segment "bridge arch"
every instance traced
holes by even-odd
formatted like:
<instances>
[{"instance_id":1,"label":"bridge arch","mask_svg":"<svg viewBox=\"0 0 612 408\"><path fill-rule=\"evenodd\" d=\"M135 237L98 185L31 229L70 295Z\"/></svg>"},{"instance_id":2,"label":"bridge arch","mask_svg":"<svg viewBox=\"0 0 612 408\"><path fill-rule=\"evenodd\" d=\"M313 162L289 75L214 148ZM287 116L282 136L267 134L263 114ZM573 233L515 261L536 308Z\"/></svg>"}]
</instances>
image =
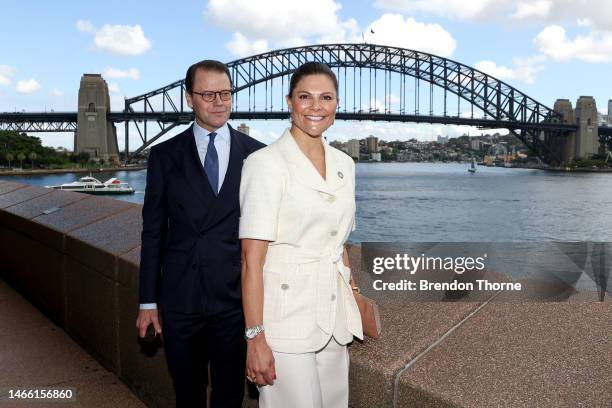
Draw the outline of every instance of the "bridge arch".
<instances>
[{"instance_id":1,"label":"bridge arch","mask_svg":"<svg viewBox=\"0 0 612 408\"><path fill-rule=\"evenodd\" d=\"M318 61L326 63L341 76L344 70L344 83L339 77L341 88L341 103L347 91L352 85L352 96L355 103L357 90L354 86L359 71L359 110L353 103L353 110L347 109L346 100L343 109L339 108L337 119L358 120L420 122L470 125L485 128L507 128L538 154L544 161L558 160L554 152L548 147L547 138L551 137L551 132L561 132L570 130L562 122L562 115L507 83L474 68L450 59L419 51L395 47L362 43L345 44L322 44L276 50L235 60L227 63L234 84L235 98L233 117L247 119L277 119L289 116L281 101L280 108L275 109L272 101L274 83L280 79L283 83L282 88L289 84L288 77L305 61ZM126 100L125 112L166 112L171 120L158 120L160 131L152 140L146 140L146 128L143 148L178 124L191 121L190 112L184 104L184 80L180 80L158 89ZM385 107L383 113L376 109L363 109L361 74L366 69L371 87L368 96L370 105L372 100L372 75L374 75L374 99L378 98L376 87L380 80L376 76L380 71L385 77L384 89ZM399 110L391 110L390 95L387 91L387 74L390 87L393 73L403 81L409 78L414 79L415 85L410 95L406 95L406 87L399 89ZM429 115L420 113L421 98L419 94L421 82L429 84ZM443 114L433 115L434 88L443 93L443 101L434 102L443 106ZM452 97L457 100L457 115L449 113L448 102ZM470 111L469 117L462 117L460 105L462 101L468 104ZM408 97L414 98L414 115L405 108ZM254 95L263 85L265 92L264 103ZM238 102L246 98L248 93L247 108ZM345 82L352 77L353 84ZM475 118L474 111L482 116ZM347 75L347 70L352 70L352 74ZM142 108L134 109L139 104Z\"/></svg>"}]
</instances>

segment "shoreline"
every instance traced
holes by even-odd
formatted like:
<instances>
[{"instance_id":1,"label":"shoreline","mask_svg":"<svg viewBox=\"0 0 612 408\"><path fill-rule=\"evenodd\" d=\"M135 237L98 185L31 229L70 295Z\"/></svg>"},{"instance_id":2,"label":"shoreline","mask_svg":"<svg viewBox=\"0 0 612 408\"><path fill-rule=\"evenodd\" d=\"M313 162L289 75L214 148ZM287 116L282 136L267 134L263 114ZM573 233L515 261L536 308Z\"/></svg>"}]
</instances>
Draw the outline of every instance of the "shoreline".
<instances>
[{"instance_id":1,"label":"shoreline","mask_svg":"<svg viewBox=\"0 0 612 408\"><path fill-rule=\"evenodd\" d=\"M36 175L61 174L64 173L96 173L105 172L128 171L145 170L148 166L135 166L131 167L107 167L85 168L54 169L21 170L0 170L0 176L13 176Z\"/></svg>"},{"instance_id":2,"label":"shoreline","mask_svg":"<svg viewBox=\"0 0 612 408\"><path fill-rule=\"evenodd\" d=\"M85 168L53 169L21 170L0 170L0 176L16 176L39 175L70 173L96 173L105 172L128 171L147 170L146 164L141 166L121 167L107 167ZM501 166L484 166L480 163L478 167L486 167L516 169L525 169L572 173L572 172L587 173L612 173L612 168L575 168L553 167L548 167L533 165L515 165L507 167ZM470 162L394 162L372 162L364 161L358 163L373 164L398 163L412 163L443 164L454 163L464 165Z\"/></svg>"},{"instance_id":3,"label":"shoreline","mask_svg":"<svg viewBox=\"0 0 612 408\"><path fill-rule=\"evenodd\" d=\"M479 163L477 167L492 168L521 169L538 170L561 172L565 172L569 173L573 172L590 173L612 173L612 167L608 168L578 168L556 167L551 167L534 164L516 164L508 166L489 166ZM437 162L423 161L419 162L415 161L411 162L411 161L400 162L396 161L381 162L369 161L360 161L356 163L371 164L400 163L427 164L452 164L467 165L471 162L448 161L450 162Z\"/></svg>"}]
</instances>

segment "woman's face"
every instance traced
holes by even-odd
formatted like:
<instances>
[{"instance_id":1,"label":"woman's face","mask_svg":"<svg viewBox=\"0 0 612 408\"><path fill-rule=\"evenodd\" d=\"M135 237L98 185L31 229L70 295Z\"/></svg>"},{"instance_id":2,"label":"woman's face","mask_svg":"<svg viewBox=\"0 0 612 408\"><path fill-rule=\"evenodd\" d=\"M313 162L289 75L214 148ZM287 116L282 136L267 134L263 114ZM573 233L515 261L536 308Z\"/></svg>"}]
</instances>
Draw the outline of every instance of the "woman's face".
<instances>
[{"instance_id":1,"label":"woman's face","mask_svg":"<svg viewBox=\"0 0 612 408\"><path fill-rule=\"evenodd\" d=\"M287 96L286 100L291 113L292 125L298 128L305 133L313 137L318 137L333 124L338 101L336 92L333 81L327 75L321 74L303 76L296 85L291 96Z\"/></svg>"}]
</instances>

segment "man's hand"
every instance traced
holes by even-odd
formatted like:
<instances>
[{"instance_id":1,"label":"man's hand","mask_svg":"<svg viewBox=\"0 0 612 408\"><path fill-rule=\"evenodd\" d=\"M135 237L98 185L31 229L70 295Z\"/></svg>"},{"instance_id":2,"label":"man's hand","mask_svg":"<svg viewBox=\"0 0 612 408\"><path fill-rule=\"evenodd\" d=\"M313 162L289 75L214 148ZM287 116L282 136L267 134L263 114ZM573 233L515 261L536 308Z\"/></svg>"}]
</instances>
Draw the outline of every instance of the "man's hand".
<instances>
[{"instance_id":1,"label":"man's hand","mask_svg":"<svg viewBox=\"0 0 612 408\"><path fill-rule=\"evenodd\" d=\"M136 326L138 330L139 337L144 338L146 333L147 327L152 323L157 334L161 334L162 330L159 320L158 311L157 309L140 309L136 322Z\"/></svg>"},{"instance_id":2,"label":"man's hand","mask_svg":"<svg viewBox=\"0 0 612 408\"><path fill-rule=\"evenodd\" d=\"M265 333L261 333L251 340L247 340L247 363L246 372L248 377L252 378L257 385L273 385L276 378L275 363L272 352L265 339Z\"/></svg>"}]
</instances>

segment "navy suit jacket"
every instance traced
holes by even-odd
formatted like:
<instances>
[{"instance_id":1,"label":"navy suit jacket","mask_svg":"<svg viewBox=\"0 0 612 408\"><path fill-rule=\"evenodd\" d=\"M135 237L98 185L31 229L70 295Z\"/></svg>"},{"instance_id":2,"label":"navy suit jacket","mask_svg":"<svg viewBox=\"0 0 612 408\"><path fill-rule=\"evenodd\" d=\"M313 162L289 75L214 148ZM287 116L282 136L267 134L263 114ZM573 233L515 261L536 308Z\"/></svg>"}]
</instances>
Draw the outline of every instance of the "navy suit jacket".
<instances>
[{"instance_id":1,"label":"navy suit jacket","mask_svg":"<svg viewBox=\"0 0 612 408\"><path fill-rule=\"evenodd\" d=\"M143 210L143 222L140 273L140 303L157 303L159 308L176 312L213 314L241 306L241 252L238 231L240 211L239 202L239 189L243 160L252 152L262 148L264 144L230 127L231 142L228 169L217 197L212 190L197 152L192 126L180 134L151 148L148 163L146 187Z\"/></svg>"}]
</instances>

